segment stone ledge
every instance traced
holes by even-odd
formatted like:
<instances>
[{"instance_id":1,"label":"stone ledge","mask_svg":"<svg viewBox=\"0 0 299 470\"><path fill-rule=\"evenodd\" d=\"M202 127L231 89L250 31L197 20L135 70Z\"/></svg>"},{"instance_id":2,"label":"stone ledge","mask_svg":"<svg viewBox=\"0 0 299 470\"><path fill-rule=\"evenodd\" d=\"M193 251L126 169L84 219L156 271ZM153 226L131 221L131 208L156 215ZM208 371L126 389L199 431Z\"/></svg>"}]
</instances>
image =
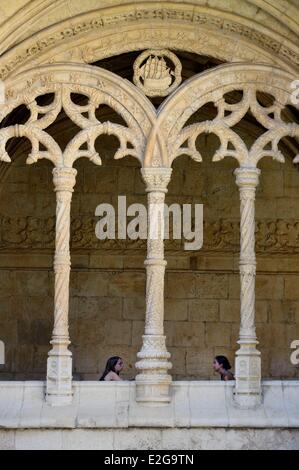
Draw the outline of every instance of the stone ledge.
<instances>
[{"instance_id":1,"label":"stone ledge","mask_svg":"<svg viewBox=\"0 0 299 470\"><path fill-rule=\"evenodd\" d=\"M213 428L183 428L169 429L153 428L149 429L135 428L128 429L32 429L0 430L0 450L57 450L61 449L74 450L153 450L267 450L299 450L299 429L235 429ZM107 456L112 456L107 452Z\"/></svg>"},{"instance_id":2,"label":"stone ledge","mask_svg":"<svg viewBox=\"0 0 299 470\"><path fill-rule=\"evenodd\" d=\"M182 428L184 427L193 428L299 428L299 381L270 381L263 380L263 404L255 410L245 410L236 408L232 401L234 382L207 381L173 382L172 389L172 400L169 406L157 407L143 406L135 402L135 383L125 381L120 383L74 382L74 399L71 405L60 407L51 407L44 402L45 382L0 382L0 428L11 429L34 429L38 428L65 429L76 429L132 428L137 427Z\"/></svg>"}]
</instances>

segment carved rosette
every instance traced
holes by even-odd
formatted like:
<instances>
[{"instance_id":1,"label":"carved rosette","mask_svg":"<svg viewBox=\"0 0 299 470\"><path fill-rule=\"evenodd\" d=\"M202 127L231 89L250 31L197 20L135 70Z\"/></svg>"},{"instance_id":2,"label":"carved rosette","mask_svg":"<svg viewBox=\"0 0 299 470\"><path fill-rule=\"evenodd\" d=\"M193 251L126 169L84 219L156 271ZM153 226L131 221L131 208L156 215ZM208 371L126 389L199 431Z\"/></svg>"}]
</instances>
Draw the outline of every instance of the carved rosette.
<instances>
[{"instance_id":1,"label":"carved rosette","mask_svg":"<svg viewBox=\"0 0 299 470\"><path fill-rule=\"evenodd\" d=\"M148 225L147 258L145 262L147 278L146 287L146 312L145 331L142 348L137 356L140 360L136 363L136 367L140 372L136 377L136 401L148 404L161 404L170 402L169 388L171 381L171 377L167 372L172 366L168 360L170 356L166 348L164 332L164 279L166 262L164 258L164 201L171 175L171 169L146 168L141 171L147 186L148 200Z\"/></svg>"},{"instance_id":2,"label":"carved rosette","mask_svg":"<svg viewBox=\"0 0 299 470\"><path fill-rule=\"evenodd\" d=\"M241 218L240 225L240 285L241 289L240 293L241 313L240 333L239 340L240 349L236 353L236 377L235 400L238 405L246 408L259 405L261 398L261 365L260 352L255 348L258 343L256 338L255 323L255 282L256 268L255 245L255 192L259 180L260 170L255 167L251 168L242 167L235 170L236 180L240 193L240 214Z\"/></svg>"},{"instance_id":3,"label":"carved rosette","mask_svg":"<svg viewBox=\"0 0 299 470\"><path fill-rule=\"evenodd\" d=\"M64 405L71 402L72 396L72 355L68 348L70 343L69 336L68 314L69 306L70 251L69 247L70 233L70 213L72 193L76 180L77 171L72 168L54 168L53 173L53 179L56 195L56 234L54 263L55 281L54 316L54 328L51 342L52 346L48 356L47 371L47 402L53 405Z\"/></svg>"}]
</instances>

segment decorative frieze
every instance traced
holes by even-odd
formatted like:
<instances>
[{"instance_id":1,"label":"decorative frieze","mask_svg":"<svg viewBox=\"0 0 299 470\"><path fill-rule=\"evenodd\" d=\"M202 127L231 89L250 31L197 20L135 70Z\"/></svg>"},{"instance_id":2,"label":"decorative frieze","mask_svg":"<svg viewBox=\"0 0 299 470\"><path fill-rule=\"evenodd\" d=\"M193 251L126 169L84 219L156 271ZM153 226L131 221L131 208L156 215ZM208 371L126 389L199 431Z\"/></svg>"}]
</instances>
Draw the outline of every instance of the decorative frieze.
<instances>
[{"instance_id":1,"label":"decorative frieze","mask_svg":"<svg viewBox=\"0 0 299 470\"><path fill-rule=\"evenodd\" d=\"M0 221L0 252L15 250L50 250L54 249L55 235L55 217L15 217L1 216ZM288 254L299 253L299 222L295 219L268 219L255 221L256 252L260 254ZM70 242L72 250L80 251L89 250L110 251L121 250L144 251L146 247L146 240L139 239L135 240L128 239L111 239L99 240L95 235L96 217L84 215L71 217L71 235ZM240 249L239 239L240 235L240 224L238 220L221 219L214 221L203 220L204 232L203 246L200 252L231 252L238 253ZM173 239L170 225L170 239L164 242L166 251L183 251L183 240Z\"/></svg>"},{"instance_id":2,"label":"decorative frieze","mask_svg":"<svg viewBox=\"0 0 299 470\"><path fill-rule=\"evenodd\" d=\"M196 10L169 8L139 8L138 7L129 11L116 14L101 14L97 13L92 16L64 28L60 30L54 31L21 50L4 65L0 68L0 79L5 79L10 72L30 59L34 59L45 51L57 46L71 39L90 32L104 30L112 27L142 23L146 21L150 23L169 24L170 21L178 21L187 25L191 25L203 27L206 29L214 29L220 32L234 34L236 37L245 38L254 44L284 59L290 60L297 65L299 64L299 55L297 51L284 44L280 40L270 36L247 25L228 19ZM98 60L92 55L90 49L86 55L85 45L82 50L83 60Z\"/></svg>"}]
</instances>

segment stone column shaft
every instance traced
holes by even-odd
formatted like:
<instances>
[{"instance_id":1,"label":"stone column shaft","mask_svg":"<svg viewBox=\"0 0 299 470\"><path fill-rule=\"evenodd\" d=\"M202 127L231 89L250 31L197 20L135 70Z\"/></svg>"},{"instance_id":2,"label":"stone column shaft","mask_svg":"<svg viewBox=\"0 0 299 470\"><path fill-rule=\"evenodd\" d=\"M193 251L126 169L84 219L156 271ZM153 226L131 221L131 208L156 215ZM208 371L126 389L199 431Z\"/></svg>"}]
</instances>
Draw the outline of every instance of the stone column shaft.
<instances>
[{"instance_id":1,"label":"stone column shaft","mask_svg":"<svg viewBox=\"0 0 299 470\"><path fill-rule=\"evenodd\" d=\"M149 404L168 403L170 399L170 390L171 376L166 372L173 366L168 361L170 355L166 350L164 331L164 281L166 262L164 258L164 207L165 195L171 174L172 169L148 168L142 170L142 175L147 185L148 201L148 228L146 270L146 308L145 329L142 348L137 356L140 360L136 363L136 367L140 372L136 377L136 400Z\"/></svg>"},{"instance_id":2,"label":"stone column shaft","mask_svg":"<svg viewBox=\"0 0 299 470\"><path fill-rule=\"evenodd\" d=\"M236 376L235 399L236 403L242 407L248 408L258 405L261 400L261 365L260 352L255 348L258 343L256 336L255 323L255 284L256 268L255 245L255 193L259 178L260 170L256 168L248 168L242 167L235 170L236 180L240 193L240 260L239 264L240 268L240 294L241 316L239 340L240 349L236 353Z\"/></svg>"},{"instance_id":3,"label":"stone column shaft","mask_svg":"<svg viewBox=\"0 0 299 470\"><path fill-rule=\"evenodd\" d=\"M69 243L70 241L70 216L72 192L75 184L77 171L72 168L54 168L53 173L53 179L56 195L56 232L54 264L55 282L54 313L54 325L51 343L53 348L48 353L47 372L47 402L53 405L64 405L70 403L72 399L72 355L68 348L70 343L69 336L69 326L68 322L69 304L70 253Z\"/></svg>"}]
</instances>

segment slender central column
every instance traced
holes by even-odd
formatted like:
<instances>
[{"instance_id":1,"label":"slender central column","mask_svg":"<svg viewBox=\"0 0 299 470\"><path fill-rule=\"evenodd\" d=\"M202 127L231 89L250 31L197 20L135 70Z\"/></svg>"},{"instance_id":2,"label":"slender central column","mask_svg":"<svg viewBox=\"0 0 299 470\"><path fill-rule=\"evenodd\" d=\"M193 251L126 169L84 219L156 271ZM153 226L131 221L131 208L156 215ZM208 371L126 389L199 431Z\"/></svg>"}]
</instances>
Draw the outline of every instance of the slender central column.
<instances>
[{"instance_id":1,"label":"slender central column","mask_svg":"<svg viewBox=\"0 0 299 470\"><path fill-rule=\"evenodd\" d=\"M256 168L246 168L242 167L235 170L236 182L239 187L240 195L240 213L241 217L240 226L240 282L241 292L240 290L241 319L239 341L240 348L236 353L236 376L235 399L238 405L247 408L258 405L261 401L261 363L260 352L255 348L258 343L256 336L255 323L255 284L256 268L255 245L255 193L259 178L260 170Z\"/></svg>"},{"instance_id":2,"label":"slender central column","mask_svg":"<svg viewBox=\"0 0 299 470\"><path fill-rule=\"evenodd\" d=\"M168 403L170 399L170 390L171 376L166 372L173 366L168 361L170 355L166 350L164 331L164 281L166 261L164 259L164 205L165 197L172 170L168 168L146 168L141 171L147 186L148 200L148 229L146 269L146 308L145 331L142 348L137 357L141 360L135 364L140 373L136 377L136 401L149 404Z\"/></svg>"},{"instance_id":3,"label":"slender central column","mask_svg":"<svg viewBox=\"0 0 299 470\"><path fill-rule=\"evenodd\" d=\"M68 314L69 306L70 253L69 245L70 237L70 213L72 193L76 180L77 171L72 168L54 168L53 173L53 178L56 195L56 234L54 263L55 281L54 316L54 328L51 343L53 348L49 351L47 365L47 402L53 405L64 405L72 402L72 355L68 348L70 343L69 336Z\"/></svg>"}]
</instances>

